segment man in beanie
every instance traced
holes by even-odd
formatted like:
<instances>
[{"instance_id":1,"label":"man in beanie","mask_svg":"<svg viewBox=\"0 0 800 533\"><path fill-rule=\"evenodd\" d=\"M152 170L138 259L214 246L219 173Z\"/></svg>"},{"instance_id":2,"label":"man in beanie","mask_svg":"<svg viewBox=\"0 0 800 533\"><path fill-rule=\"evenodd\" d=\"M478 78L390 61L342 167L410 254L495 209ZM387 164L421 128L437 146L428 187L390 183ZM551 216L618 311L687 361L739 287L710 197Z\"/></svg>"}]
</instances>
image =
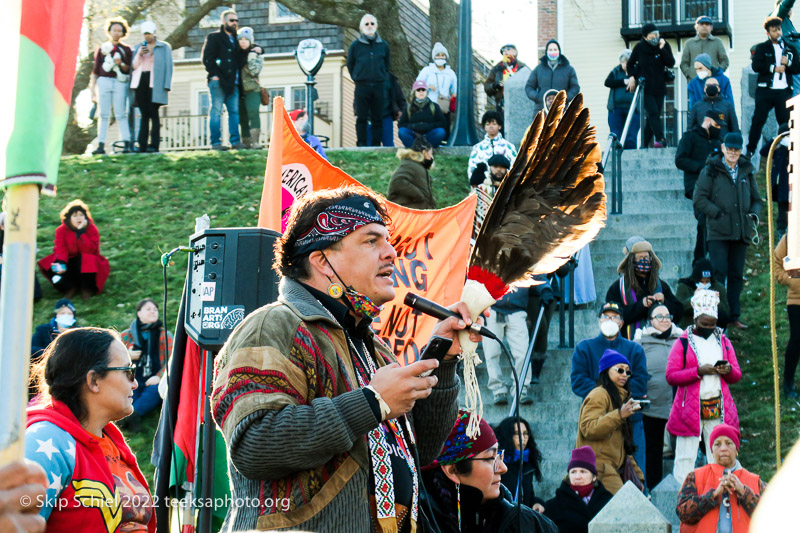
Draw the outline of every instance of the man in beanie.
<instances>
[{"instance_id":1,"label":"man in beanie","mask_svg":"<svg viewBox=\"0 0 800 533\"><path fill-rule=\"evenodd\" d=\"M560 531L583 532L588 531L588 524L607 503L614 497L603 485L597 477L596 456L591 446L583 446L573 450L568 467L568 475L562 482L560 487L556 490L555 497L545 503L545 515L552 520L558 526Z\"/></svg>"},{"instance_id":2,"label":"man in beanie","mask_svg":"<svg viewBox=\"0 0 800 533\"><path fill-rule=\"evenodd\" d=\"M695 209L706 217L707 233L707 248L716 278L722 283L727 283L728 299L731 315L731 325L741 330L747 327L741 320L740 296L743 286L744 267L747 248L756 232L758 217L763 206L753 167L748 158L741 158L742 136L738 133L728 133L723 140L720 153L709 157L696 183L693 199Z\"/></svg>"},{"instance_id":3,"label":"man in beanie","mask_svg":"<svg viewBox=\"0 0 800 533\"><path fill-rule=\"evenodd\" d=\"M351 186L309 193L292 205L286 230L275 246L275 270L281 275L278 301L253 312L238 326L217 357L215 382L211 399L213 418L222 431L227 447L233 501L261 501L261 505L229 506L224 531L285 528L313 531L409 531L417 527L419 504L419 468L435 459L456 418L459 381L455 372L460 345L454 333L473 323L463 301L449 307L461 316L436 323L431 334L453 339L452 346L432 353L421 349L426 359L400 367L393 353L369 327L383 305L395 297L392 280L396 255L387 226L390 222L383 198L371 191ZM285 494L291 501L285 506L272 503L274 494ZM412 446L414 436L420 462L416 461ZM326 222L334 218L340 223L332 226ZM481 337L473 333L469 335L476 343Z\"/></svg>"},{"instance_id":4,"label":"man in beanie","mask_svg":"<svg viewBox=\"0 0 800 533\"><path fill-rule=\"evenodd\" d=\"M719 151L721 146L720 135L723 122L715 111L708 110L701 124L695 126L684 134L680 141L676 152L675 161L676 167L684 172L684 181L685 197L691 201L693 197L695 185L700 172L704 167L706 161L710 155ZM695 209L694 214L697 221L697 233L693 263L706 257L705 226L705 216Z\"/></svg>"},{"instance_id":5,"label":"man in beanie","mask_svg":"<svg viewBox=\"0 0 800 533\"><path fill-rule=\"evenodd\" d=\"M770 110L774 110L777 123L789 123L789 113L785 102L794 95L792 89L794 78L800 75L800 60L797 49L783 39L782 20L775 16L767 18L764 24L768 39L757 45L752 53L752 68L758 74L754 109L747 146L747 154L752 155L757 148L763 127L766 122Z\"/></svg>"},{"instance_id":6,"label":"man in beanie","mask_svg":"<svg viewBox=\"0 0 800 533\"><path fill-rule=\"evenodd\" d=\"M724 44L720 39L712 35L713 25L713 21L710 16L705 15L697 18L695 24L696 36L685 41L680 66L681 70L688 81L692 80L698 75L693 67L692 60L701 54L707 54L713 67L718 68L722 71L727 71L729 64L729 59L726 52Z\"/></svg>"},{"instance_id":7,"label":"man in beanie","mask_svg":"<svg viewBox=\"0 0 800 533\"><path fill-rule=\"evenodd\" d=\"M599 374L600 361L606 351L611 350L627 358L630 363L632 374L630 381L631 392L634 398L641 399L647 397L647 382L649 378L644 350L641 345L620 336L620 329L623 323L621 305L613 300L603 305L599 313L599 324L600 334L596 337L580 341L575 347L571 361L571 386L573 393L583 399L596 387ZM634 457L644 473L645 469L645 441L643 421L641 413L635 413L633 417L633 432L634 442L637 447Z\"/></svg>"},{"instance_id":8,"label":"man in beanie","mask_svg":"<svg viewBox=\"0 0 800 533\"><path fill-rule=\"evenodd\" d=\"M740 533L747 533L750 529L750 519L765 489L766 485L759 476L744 469L738 459L740 440L739 431L734 427L721 423L711 433L709 438L713 455L713 462L696 469L688 474L680 490L676 512L682 524L691 525L692 530L700 532L710 531Z\"/></svg>"},{"instance_id":9,"label":"man in beanie","mask_svg":"<svg viewBox=\"0 0 800 533\"><path fill-rule=\"evenodd\" d=\"M643 133L644 145L648 146L652 138L654 148L666 147L666 143L661 118L664 100L666 93L666 69L674 68L675 62L670 45L665 39L660 37L660 33L657 27L650 22L642 26L642 37L640 41L634 48L628 63L629 67L637 83L640 78L645 78L644 95L644 109L647 116L647 122Z\"/></svg>"},{"instance_id":10,"label":"man in beanie","mask_svg":"<svg viewBox=\"0 0 800 533\"><path fill-rule=\"evenodd\" d=\"M550 520L526 506L515 504L508 488L501 483L501 477L508 469L504 461L505 450L500 449L494 432L485 419L481 419L478 434L471 438L467 436L466 431L470 416L468 412L460 409L457 419L436 460L424 467L422 476L435 519L442 531L491 531L549 533L557 533L558 529Z\"/></svg>"},{"instance_id":11,"label":"man in beanie","mask_svg":"<svg viewBox=\"0 0 800 533\"><path fill-rule=\"evenodd\" d=\"M502 115L504 110L504 83L519 70L528 66L517 59L518 52L516 46L512 44L508 44L501 47L500 52L504 58L492 68L487 76L484 86L484 90L487 96L495 99L495 110Z\"/></svg>"},{"instance_id":12,"label":"man in beanie","mask_svg":"<svg viewBox=\"0 0 800 533\"><path fill-rule=\"evenodd\" d=\"M690 109L704 98L706 89L710 89L705 85L709 80L713 79L717 82L717 86L716 90L710 92L723 97L724 100L733 103L733 96L730 81L721 69L713 66L710 56L704 53L699 55L695 58L694 65L697 77L689 82L687 87L688 97L688 104Z\"/></svg>"},{"instance_id":13,"label":"man in beanie","mask_svg":"<svg viewBox=\"0 0 800 533\"><path fill-rule=\"evenodd\" d=\"M371 146L380 146L382 135L382 123L384 103L385 81L390 70L390 50L388 44L378 34L378 23L375 15L365 14L359 23L360 35L353 41L348 50L346 63L351 78L355 84L355 93L354 98L355 106L357 146L367 146L367 123L371 123Z\"/></svg>"}]
</instances>

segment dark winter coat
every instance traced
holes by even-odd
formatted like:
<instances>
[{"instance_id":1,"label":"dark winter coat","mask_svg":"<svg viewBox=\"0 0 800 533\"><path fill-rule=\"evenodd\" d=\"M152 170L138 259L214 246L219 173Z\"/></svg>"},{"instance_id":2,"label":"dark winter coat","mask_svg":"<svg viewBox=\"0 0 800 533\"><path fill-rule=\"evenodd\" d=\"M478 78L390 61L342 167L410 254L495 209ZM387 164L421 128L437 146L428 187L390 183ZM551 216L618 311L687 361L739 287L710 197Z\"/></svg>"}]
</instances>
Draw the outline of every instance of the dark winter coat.
<instances>
[{"instance_id":1,"label":"dark winter coat","mask_svg":"<svg viewBox=\"0 0 800 533\"><path fill-rule=\"evenodd\" d=\"M772 179L772 201L783 202L789 202L789 148L780 144L774 152L771 177Z\"/></svg>"},{"instance_id":2,"label":"dark winter coat","mask_svg":"<svg viewBox=\"0 0 800 533\"><path fill-rule=\"evenodd\" d=\"M402 160L390 179L387 197L390 201L406 207L416 209L436 209L432 186L432 181L427 169L422 164L424 157L423 153L408 149L400 148L397 153L397 157Z\"/></svg>"},{"instance_id":3,"label":"dark winter coat","mask_svg":"<svg viewBox=\"0 0 800 533\"><path fill-rule=\"evenodd\" d=\"M534 481L534 467L529 461L523 464L523 474L521 482L521 495L520 499L524 505L532 508L537 503L544 506L544 500L536 496L533 483ZM519 461L510 460L513 456L514 450L508 450L506 457L506 466L508 470L501 477L501 481L505 487L507 487L513 495L516 490L516 485L518 477L519 465Z\"/></svg>"},{"instance_id":4,"label":"dark winter coat","mask_svg":"<svg viewBox=\"0 0 800 533\"><path fill-rule=\"evenodd\" d=\"M611 284L607 292L605 302L618 302L622 308L624 324L621 328L621 335L629 339L633 339L635 330L647 324L647 316L650 308L644 306L644 298L658 292L664 293L664 304L672 315L674 323L679 321L682 314L682 306L673 293L669 285L660 278L654 292L647 290L649 275L641 284L644 288L640 293L634 294L633 288L625 287L624 299L621 288L624 284L624 277L620 277Z\"/></svg>"},{"instance_id":5,"label":"dark winter coat","mask_svg":"<svg viewBox=\"0 0 800 533\"><path fill-rule=\"evenodd\" d=\"M740 157L738 164L737 182L734 184L720 153L709 158L697 181L693 198L695 208L707 216L707 240L742 240L747 242L754 232L753 222L747 215L751 213L760 214L762 202L753 167L747 157Z\"/></svg>"},{"instance_id":6,"label":"dark winter coat","mask_svg":"<svg viewBox=\"0 0 800 533\"><path fill-rule=\"evenodd\" d=\"M712 98L706 96L692 107L689 113L688 124L687 128L690 129L703 123L707 111L712 110L726 123L721 125L720 140L729 132L739 132L740 128L734 104L720 96Z\"/></svg>"},{"instance_id":7,"label":"dark winter coat","mask_svg":"<svg viewBox=\"0 0 800 533\"><path fill-rule=\"evenodd\" d=\"M764 42L758 44L752 54L752 69L758 74L757 83L757 87L762 88L771 88L774 80L774 75L773 68L776 62L775 51L771 40L768 39ZM784 46L792 53L793 59L786 69L785 74L789 88L792 88L793 78L794 75L800 74L800 57L797 50L791 45L785 41L781 41Z\"/></svg>"},{"instance_id":8,"label":"dark winter coat","mask_svg":"<svg viewBox=\"0 0 800 533\"><path fill-rule=\"evenodd\" d=\"M419 134L424 134L434 129L445 127L445 119L441 109L436 103L427 98L420 104L413 100L406 106L398 122L398 127L403 127L408 128Z\"/></svg>"},{"instance_id":9,"label":"dark winter coat","mask_svg":"<svg viewBox=\"0 0 800 533\"><path fill-rule=\"evenodd\" d=\"M42 353L59 334L58 328L54 317L48 322L37 326L32 337L31 344L31 349L30 353L32 358L37 360L41 357Z\"/></svg>"},{"instance_id":10,"label":"dark winter coat","mask_svg":"<svg viewBox=\"0 0 800 533\"><path fill-rule=\"evenodd\" d=\"M693 196L694 188L698 177L706 162L709 155L719 152L721 141L717 139L711 139L706 129L699 125L695 126L684 134L678 145L675 158L675 166L684 172L684 179L685 197L691 200Z\"/></svg>"},{"instance_id":11,"label":"dark winter coat","mask_svg":"<svg viewBox=\"0 0 800 533\"><path fill-rule=\"evenodd\" d=\"M644 92L654 96L661 97L666 94L666 78L665 69L674 67L675 61L669 42L664 45L663 49L652 45L643 38L634 48L628 63L629 68L638 82L639 78L646 78Z\"/></svg>"},{"instance_id":12,"label":"dark winter coat","mask_svg":"<svg viewBox=\"0 0 800 533\"><path fill-rule=\"evenodd\" d=\"M617 65L609 74L606 79L604 85L610 89L607 108L610 112L618 108L628 110L633 100L633 92L627 91L625 81L632 75L623 70L621 65Z\"/></svg>"},{"instance_id":13,"label":"dark winter coat","mask_svg":"<svg viewBox=\"0 0 800 533\"><path fill-rule=\"evenodd\" d=\"M502 61L501 61L492 67L484 83L484 91L489 97L493 97L497 106L502 107L504 98L504 87L499 84L504 81L504 72L506 69L506 64ZM515 73L522 69L527 67L527 65L517 59L514 72Z\"/></svg>"},{"instance_id":14,"label":"dark winter coat","mask_svg":"<svg viewBox=\"0 0 800 533\"><path fill-rule=\"evenodd\" d=\"M384 82L390 70L390 50L388 44L376 33L375 38L371 40L362 34L352 42L348 50L346 63L351 78L354 82L379 83Z\"/></svg>"},{"instance_id":15,"label":"dark winter coat","mask_svg":"<svg viewBox=\"0 0 800 533\"><path fill-rule=\"evenodd\" d=\"M571 101L580 91L576 72L564 55L560 55L555 69L550 67L546 54L540 58L539 63L529 76L525 89L527 97L535 102L534 115L544 108L544 96L547 91L552 89L558 91L564 90L567 94L567 102Z\"/></svg>"},{"instance_id":16,"label":"dark winter coat","mask_svg":"<svg viewBox=\"0 0 800 533\"><path fill-rule=\"evenodd\" d=\"M393 73L389 72L385 82L386 94L384 100L384 109L382 117L391 116L393 121L397 120L397 115L405 109L407 105L407 101L405 97L404 92L397 78Z\"/></svg>"},{"instance_id":17,"label":"dark winter coat","mask_svg":"<svg viewBox=\"0 0 800 533\"><path fill-rule=\"evenodd\" d=\"M587 533L589 523L611 499L612 495L599 480L595 482L595 488L587 505L578 494L572 490L566 478L557 490L554 498L545 503L545 515L557 525L560 533Z\"/></svg>"},{"instance_id":18,"label":"dark winter coat","mask_svg":"<svg viewBox=\"0 0 800 533\"><path fill-rule=\"evenodd\" d=\"M482 503L483 494L479 489L464 484L460 485L461 526L459 530L457 507L458 503L455 486L438 468L423 473L423 478L434 515L442 533L527 533L557 533L558 529L548 518L524 505L520 506L521 517L517 518L517 509L507 488L501 484L501 493L499 498Z\"/></svg>"},{"instance_id":19,"label":"dark winter coat","mask_svg":"<svg viewBox=\"0 0 800 533\"><path fill-rule=\"evenodd\" d=\"M220 86L226 94L232 93L236 87L237 74L245 64L247 51L239 46L236 35L232 42L229 35L224 31L224 27L220 25L220 29L207 35L201 52L202 61L207 73L207 78L210 82L212 77L218 77Z\"/></svg>"}]
</instances>

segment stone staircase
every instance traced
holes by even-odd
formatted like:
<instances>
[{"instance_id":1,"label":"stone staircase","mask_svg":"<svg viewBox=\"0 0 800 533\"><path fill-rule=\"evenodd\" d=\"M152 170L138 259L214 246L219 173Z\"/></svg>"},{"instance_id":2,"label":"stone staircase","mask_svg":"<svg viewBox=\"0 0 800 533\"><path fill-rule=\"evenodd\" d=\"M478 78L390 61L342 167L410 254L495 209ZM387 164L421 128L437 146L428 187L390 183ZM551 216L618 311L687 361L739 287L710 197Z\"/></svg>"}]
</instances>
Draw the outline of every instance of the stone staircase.
<instances>
[{"instance_id":1,"label":"stone staircase","mask_svg":"<svg viewBox=\"0 0 800 533\"><path fill-rule=\"evenodd\" d=\"M575 342L598 335L597 312L612 281L618 278L616 269L622 258L622 249L629 236L640 235L650 241L663 264L660 276L675 290L678 279L688 274L691 263L696 229L691 203L683 195L683 175L674 166L675 149L627 151L623 155L623 215L608 215L606 226L590 246L598 301L575 311ZM530 389L535 404L521 407L520 415L528 420L544 459L542 465L543 481L535 484L536 495L546 500L552 497L566 473L571 451L576 441L578 416L582 399L573 394L570 386L571 348L559 349L558 312L553 315L549 332L549 355L541 374L540 383ZM477 373L484 402L484 417L494 425L509 415L510 406L492 406L492 396L486 385L488 380L485 365L480 365ZM511 376L510 366L503 360L504 375ZM607 181L606 192L610 195L611 185Z\"/></svg>"}]
</instances>

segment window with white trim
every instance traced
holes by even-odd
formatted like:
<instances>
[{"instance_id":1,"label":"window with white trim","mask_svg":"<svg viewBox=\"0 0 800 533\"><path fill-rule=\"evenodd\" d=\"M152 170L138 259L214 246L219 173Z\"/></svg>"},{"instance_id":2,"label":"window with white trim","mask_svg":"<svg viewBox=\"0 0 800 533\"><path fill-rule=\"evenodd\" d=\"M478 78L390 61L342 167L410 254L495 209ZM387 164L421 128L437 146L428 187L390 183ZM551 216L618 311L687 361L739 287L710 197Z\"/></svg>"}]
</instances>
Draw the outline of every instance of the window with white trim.
<instances>
[{"instance_id":1,"label":"window with white trim","mask_svg":"<svg viewBox=\"0 0 800 533\"><path fill-rule=\"evenodd\" d=\"M295 23L304 21L303 17L295 13L285 6L274 0L270 0L269 7L269 23L274 24Z\"/></svg>"}]
</instances>

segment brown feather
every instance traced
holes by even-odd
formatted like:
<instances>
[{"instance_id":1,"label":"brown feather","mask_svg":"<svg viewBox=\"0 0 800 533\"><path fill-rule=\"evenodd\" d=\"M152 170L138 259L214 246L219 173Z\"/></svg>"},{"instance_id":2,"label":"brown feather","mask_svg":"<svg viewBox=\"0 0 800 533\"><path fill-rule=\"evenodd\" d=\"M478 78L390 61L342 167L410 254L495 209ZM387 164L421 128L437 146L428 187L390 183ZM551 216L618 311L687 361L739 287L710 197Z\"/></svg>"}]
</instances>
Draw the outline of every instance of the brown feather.
<instances>
[{"instance_id":1,"label":"brown feather","mask_svg":"<svg viewBox=\"0 0 800 533\"><path fill-rule=\"evenodd\" d=\"M524 281L533 275L553 272L567 261L569 257L592 240L603 226L606 218L606 200L603 175L597 171L601 158L600 149L595 139L596 131L590 124L589 110L584 107L581 93L566 107L566 92L560 91L547 114L538 113L525 135L515 162L497 192L483 222L471 255L470 266L477 266L498 276L508 285Z\"/></svg>"}]
</instances>

